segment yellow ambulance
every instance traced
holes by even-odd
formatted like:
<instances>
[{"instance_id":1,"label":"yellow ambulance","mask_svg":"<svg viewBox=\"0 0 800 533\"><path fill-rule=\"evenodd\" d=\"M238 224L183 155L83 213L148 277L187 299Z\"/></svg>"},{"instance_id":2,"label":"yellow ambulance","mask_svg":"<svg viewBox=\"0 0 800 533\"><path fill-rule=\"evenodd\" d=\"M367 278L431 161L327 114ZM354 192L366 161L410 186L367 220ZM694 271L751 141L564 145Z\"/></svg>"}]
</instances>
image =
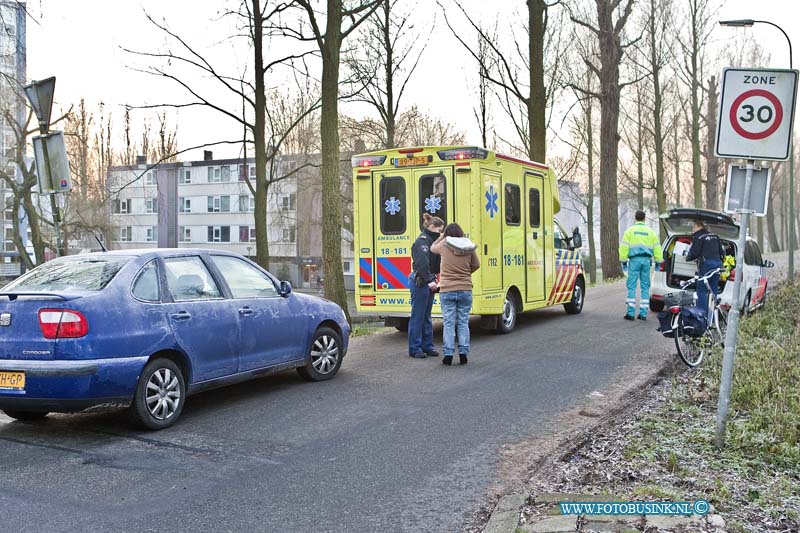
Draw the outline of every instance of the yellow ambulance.
<instances>
[{"instance_id":1,"label":"yellow ambulance","mask_svg":"<svg viewBox=\"0 0 800 533\"><path fill-rule=\"evenodd\" d=\"M383 317L388 325L406 330L410 313L408 277L412 269L411 246L421 231L423 213L427 212L448 222L457 222L471 240L477 244L481 267L473 277L474 288L472 314L482 316L482 326L507 333L513 329L519 313L562 303L567 313L578 314L582 310L585 292L584 266L579 252L581 237L576 228L570 236L554 217L560 209L559 188L552 169L545 165L506 156L478 147L448 146L444 147L415 147L371 152L353 156L355 254L358 267L355 290L356 309L361 313L374 313ZM437 298L434 303L434 316L440 315Z\"/></svg>"}]
</instances>

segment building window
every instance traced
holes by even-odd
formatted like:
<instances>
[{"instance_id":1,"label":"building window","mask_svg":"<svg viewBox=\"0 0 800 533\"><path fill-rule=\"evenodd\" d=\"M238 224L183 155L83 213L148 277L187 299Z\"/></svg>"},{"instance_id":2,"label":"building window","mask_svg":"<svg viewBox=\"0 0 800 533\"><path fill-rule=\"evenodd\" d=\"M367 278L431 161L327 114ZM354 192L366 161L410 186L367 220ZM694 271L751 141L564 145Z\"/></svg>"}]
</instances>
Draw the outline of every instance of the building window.
<instances>
[{"instance_id":1,"label":"building window","mask_svg":"<svg viewBox=\"0 0 800 533\"><path fill-rule=\"evenodd\" d=\"M295 193L288 194L282 195L280 201L280 205L281 209L286 210L294 211L296 208L296 197Z\"/></svg>"},{"instance_id":2,"label":"building window","mask_svg":"<svg viewBox=\"0 0 800 533\"><path fill-rule=\"evenodd\" d=\"M191 242L191 230L189 227L181 226L179 228L179 234L180 242L183 242L187 243Z\"/></svg>"},{"instance_id":3,"label":"building window","mask_svg":"<svg viewBox=\"0 0 800 533\"><path fill-rule=\"evenodd\" d=\"M189 169L181 169L180 173L179 174L179 184L191 184L191 170Z\"/></svg>"},{"instance_id":4,"label":"building window","mask_svg":"<svg viewBox=\"0 0 800 533\"><path fill-rule=\"evenodd\" d=\"M255 180L256 178L256 167L253 165L249 165L249 174L250 180Z\"/></svg>"},{"instance_id":5,"label":"building window","mask_svg":"<svg viewBox=\"0 0 800 533\"><path fill-rule=\"evenodd\" d=\"M283 228L282 233L282 242L289 243L294 243L296 234L294 226L290 228Z\"/></svg>"},{"instance_id":6,"label":"building window","mask_svg":"<svg viewBox=\"0 0 800 533\"><path fill-rule=\"evenodd\" d=\"M256 232L255 227L249 227L249 242L256 242Z\"/></svg>"},{"instance_id":7,"label":"building window","mask_svg":"<svg viewBox=\"0 0 800 533\"><path fill-rule=\"evenodd\" d=\"M346 274L352 274L352 262L350 261L343 261L343 273Z\"/></svg>"},{"instance_id":8,"label":"building window","mask_svg":"<svg viewBox=\"0 0 800 533\"><path fill-rule=\"evenodd\" d=\"M516 226L520 224L521 218L521 194L519 186L512 184L505 184L505 216L506 224Z\"/></svg>"},{"instance_id":9,"label":"building window","mask_svg":"<svg viewBox=\"0 0 800 533\"><path fill-rule=\"evenodd\" d=\"M230 182L231 180L231 174L230 167L229 165L225 165L221 167L221 181L224 182Z\"/></svg>"},{"instance_id":10,"label":"building window","mask_svg":"<svg viewBox=\"0 0 800 533\"><path fill-rule=\"evenodd\" d=\"M179 197L179 212L184 213L190 213L191 211L191 198Z\"/></svg>"},{"instance_id":11,"label":"building window","mask_svg":"<svg viewBox=\"0 0 800 533\"><path fill-rule=\"evenodd\" d=\"M114 201L114 213L119 214L127 214L132 212L131 205L131 199L118 199Z\"/></svg>"},{"instance_id":12,"label":"building window","mask_svg":"<svg viewBox=\"0 0 800 533\"><path fill-rule=\"evenodd\" d=\"M148 171L145 175L145 185L149 186L156 185L156 180L155 173L152 171Z\"/></svg>"},{"instance_id":13,"label":"building window","mask_svg":"<svg viewBox=\"0 0 800 533\"><path fill-rule=\"evenodd\" d=\"M207 206L208 212L230 212L230 196L209 196L207 202Z\"/></svg>"},{"instance_id":14,"label":"building window","mask_svg":"<svg viewBox=\"0 0 800 533\"><path fill-rule=\"evenodd\" d=\"M158 237L158 228L154 226L150 227L146 227L146 242L153 242L157 241Z\"/></svg>"},{"instance_id":15,"label":"building window","mask_svg":"<svg viewBox=\"0 0 800 533\"><path fill-rule=\"evenodd\" d=\"M295 161L284 161L283 163L284 173L288 173L296 169L297 167L297 162Z\"/></svg>"},{"instance_id":16,"label":"building window","mask_svg":"<svg viewBox=\"0 0 800 533\"><path fill-rule=\"evenodd\" d=\"M151 214L158 213L158 202L156 198L146 198L145 201L145 213Z\"/></svg>"},{"instance_id":17,"label":"building window","mask_svg":"<svg viewBox=\"0 0 800 533\"><path fill-rule=\"evenodd\" d=\"M221 171L220 167L208 167L208 183L215 182L221 182Z\"/></svg>"},{"instance_id":18,"label":"building window","mask_svg":"<svg viewBox=\"0 0 800 533\"><path fill-rule=\"evenodd\" d=\"M230 226L208 226L208 242L230 242Z\"/></svg>"},{"instance_id":19,"label":"building window","mask_svg":"<svg viewBox=\"0 0 800 533\"><path fill-rule=\"evenodd\" d=\"M132 242L132 228L129 226L119 227L119 241L124 242Z\"/></svg>"},{"instance_id":20,"label":"building window","mask_svg":"<svg viewBox=\"0 0 800 533\"><path fill-rule=\"evenodd\" d=\"M239 241L244 243L249 242L255 242L256 238L255 233L255 228L252 226L239 226Z\"/></svg>"},{"instance_id":21,"label":"building window","mask_svg":"<svg viewBox=\"0 0 800 533\"><path fill-rule=\"evenodd\" d=\"M239 212L253 212L255 205L254 197L247 195L239 195Z\"/></svg>"}]
</instances>

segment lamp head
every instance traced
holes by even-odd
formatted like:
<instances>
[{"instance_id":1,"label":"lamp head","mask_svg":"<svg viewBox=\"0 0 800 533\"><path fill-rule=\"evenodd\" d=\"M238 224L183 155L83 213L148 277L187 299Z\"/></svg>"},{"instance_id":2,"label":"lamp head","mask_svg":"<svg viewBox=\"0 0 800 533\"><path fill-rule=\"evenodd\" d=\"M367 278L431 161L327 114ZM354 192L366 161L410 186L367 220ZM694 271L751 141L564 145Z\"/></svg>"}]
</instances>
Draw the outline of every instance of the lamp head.
<instances>
[{"instance_id":1,"label":"lamp head","mask_svg":"<svg viewBox=\"0 0 800 533\"><path fill-rule=\"evenodd\" d=\"M752 19L737 19L733 20L729 20L719 21L719 24L723 26L734 27L750 27L754 25L755 21Z\"/></svg>"}]
</instances>

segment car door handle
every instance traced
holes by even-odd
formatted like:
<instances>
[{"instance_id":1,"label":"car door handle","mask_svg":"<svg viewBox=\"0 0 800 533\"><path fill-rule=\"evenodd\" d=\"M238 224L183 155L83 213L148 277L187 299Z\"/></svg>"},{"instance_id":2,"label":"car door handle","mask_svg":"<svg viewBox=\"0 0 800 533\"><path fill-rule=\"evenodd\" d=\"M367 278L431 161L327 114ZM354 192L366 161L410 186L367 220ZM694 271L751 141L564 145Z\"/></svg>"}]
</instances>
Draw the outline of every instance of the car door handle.
<instances>
[{"instance_id":1,"label":"car door handle","mask_svg":"<svg viewBox=\"0 0 800 533\"><path fill-rule=\"evenodd\" d=\"M243 307L238 310L239 314L243 316L253 315L253 311L251 308L247 307Z\"/></svg>"},{"instance_id":2,"label":"car door handle","mask_svg":"<svg viewBox=\"0 0 800 533\"><path fill-rule=\"evenodd\" d=\"M533 233L532 231L532 237L534 240L538 239L538 232L534 231Z\"/></svg>"},{"instance_id":3,"label":"car door handle","mask_svg":"<svg viewBox=\"0 0 800 533\"><path fill-rule=\"evenodd\" d=\"M186 320L191 318L191 314L185 311L181 311L176 313L171 314L171 318L175 320Z\"/></svg>"}]
</instances>

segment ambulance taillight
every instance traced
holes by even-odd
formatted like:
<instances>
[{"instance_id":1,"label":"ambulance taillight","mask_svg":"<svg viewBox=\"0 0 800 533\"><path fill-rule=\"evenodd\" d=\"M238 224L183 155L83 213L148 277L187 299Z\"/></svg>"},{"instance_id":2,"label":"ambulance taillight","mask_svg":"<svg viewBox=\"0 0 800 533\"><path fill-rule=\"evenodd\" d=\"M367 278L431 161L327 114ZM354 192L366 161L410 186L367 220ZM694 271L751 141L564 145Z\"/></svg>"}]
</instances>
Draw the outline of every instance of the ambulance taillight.
<instances>
[{"instance_id":1,"label":"ambulance taillight","mask_svg":"<svg viewBox=\"0 0 800 533\"><path fill-rule=\"evenodd\" d=\"M351 162L353 167L365 168L369 167L382 165L385 161L387 157L386 155L377 155L371 156L356 156L352 157Z\"/></svg>"},{"instance_id":2,"label":"ambulance taillight","mask_svg":"<svg viewBox=\"0 0 800 533\"><path fill-rule=\"evenodd\" d=\"M437 151L437 154L440 159L444 161L470 159L486 159L488 156L488 151L482 148L476 147L463 147L465 148L450 149Z\"/></svg>"}]
</instances>

